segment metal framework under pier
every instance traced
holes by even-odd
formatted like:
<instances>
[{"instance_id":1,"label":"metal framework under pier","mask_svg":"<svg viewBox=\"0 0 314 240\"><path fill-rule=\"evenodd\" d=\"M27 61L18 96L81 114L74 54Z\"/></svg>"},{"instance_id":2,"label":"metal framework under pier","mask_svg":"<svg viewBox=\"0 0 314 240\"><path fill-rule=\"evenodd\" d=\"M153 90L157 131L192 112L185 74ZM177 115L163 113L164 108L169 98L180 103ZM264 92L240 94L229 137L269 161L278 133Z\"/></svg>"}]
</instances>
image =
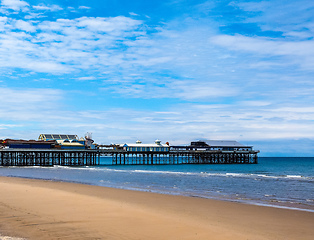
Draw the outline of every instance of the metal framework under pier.
<instances>
[{"instance_id":1,"label":"metal framework under pier","mask_svg":"<svg viewBox=\"0 0 314 240\"><path fill-rule=\"evenodd\" d=\"M0 150L0 166L52 166L56 165L69 166L82 166L99 165L100 161L100 155L99 151L95 150L64 150L30 149L7 149L3 150Z\"/></svg>"},{"instance_id":2,"label":"metal framework under pier","mask_svg":"<svg viewBox=\"0 0 314 240\"><path fill-rule=\"evenodd\" d=\"M259 161L257 155L258 151L184 151L158 152L135 152L117 151L112 153L112 165L155 165L178 164L255 164Z\"/></svg>"},{"instance_id":3,"label":"metal framework under pier","mask_svg":"<svg viewBox=\"0 0 314 240\"><path fill-rule=\"evenodd\" d=\"M103 150L73 150L39 149L2 149L0 152L0 166L52 166L56 165L67 166L91 166L100 164L100 156L103 155L112 156L112 165L160 165L183 164L256 164L258 161L257 153L260 151L211 151L183 150L164 152L143 151L133 152L121 150L115 150L111 149Z\"/></svg>"}]
</instances>

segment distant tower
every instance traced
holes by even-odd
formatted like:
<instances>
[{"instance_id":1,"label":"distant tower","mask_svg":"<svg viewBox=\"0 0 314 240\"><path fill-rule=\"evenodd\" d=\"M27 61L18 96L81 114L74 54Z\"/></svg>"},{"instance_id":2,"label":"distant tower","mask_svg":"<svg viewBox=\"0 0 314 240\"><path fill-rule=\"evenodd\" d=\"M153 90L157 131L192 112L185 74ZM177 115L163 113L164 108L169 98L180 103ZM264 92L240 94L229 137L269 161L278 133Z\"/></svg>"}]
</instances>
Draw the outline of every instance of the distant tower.
<instances>
[{"instance_id":1,"label":"distant tower","mask_svg":"<svg viewBox=\"0 0 314 240\"><path fill-rule=\"evenodd\" d=\"M85 139L88 140L92 140L92 133L88 132L85 134Z\"/></svg>"},{"instance_id":2,"label":"distant tower","mask_svg":"<svg viewBox=\"0 0 314 240\"><path fill-rule=\"evenodd\" d=\"M92 133L88 132L85 134L85 145L87 148L91 148L94 141L93 139L92 141Z\"/></svg>"}]
</instances>

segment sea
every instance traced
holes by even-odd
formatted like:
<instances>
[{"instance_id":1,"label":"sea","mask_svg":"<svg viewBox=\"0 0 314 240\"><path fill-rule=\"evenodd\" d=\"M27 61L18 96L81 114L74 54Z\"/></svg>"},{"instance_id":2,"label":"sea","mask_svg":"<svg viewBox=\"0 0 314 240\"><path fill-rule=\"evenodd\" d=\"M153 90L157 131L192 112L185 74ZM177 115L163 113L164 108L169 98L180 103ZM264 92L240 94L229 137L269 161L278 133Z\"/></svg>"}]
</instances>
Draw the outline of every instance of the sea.
<instances>
[{"instance_id":1,"label":"sea","mask_svg":"<svg viewBox=\"0 0 314 240\"><path fill-rule=\"evenodd\" d=\"M111 157L101 157L99 166L71 167L62 166L46 167L0 167L0 176L4 176L70 182L107 187L165 194L178 195L212 199L250 204L305 211L314 212L314 157L259 157L258 164L193 164L171 165L111 165Z\"/></svg>"}]
</instances>

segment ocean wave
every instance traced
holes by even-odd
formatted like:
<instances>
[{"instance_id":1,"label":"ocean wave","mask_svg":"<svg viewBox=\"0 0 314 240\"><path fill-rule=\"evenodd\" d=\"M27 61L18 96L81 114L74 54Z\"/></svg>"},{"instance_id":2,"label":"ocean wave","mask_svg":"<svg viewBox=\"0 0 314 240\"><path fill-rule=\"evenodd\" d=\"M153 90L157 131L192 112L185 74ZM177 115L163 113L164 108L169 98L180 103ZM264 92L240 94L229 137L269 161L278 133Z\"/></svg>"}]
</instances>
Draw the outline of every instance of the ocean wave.
<instances>
[{"instance_id":1,"label":"ocean wave","mask_svg":"<svg viewBox=\"0 0 314 240\"><path fill-rule=\"evenodd\" d=\"M125 173L136 173L143 174L176 175L180 175L206 177L216 176L219 177L224 177L247 178L261 178L282 179L301 180L308 181L314 181L314 177L310 176L297 175L297 174L278 175L263 173L264 174L258 173L248 173L226 172L194 172L172 171L149 170L129 169L116 169L105 167L91 167L87 168L76 168L81 170L96 171L120 172Z\"/></svg>"},{"instance_id":2,"label":"ocean wave","mask_svg":"<svg viewBox=\"0 0 314 240\"><path fill-rule=\"evenodd\" d=\"M224 177L243 178L266 179L275 179L305 181L314 181L314 177L299 175L275 175L264 173L266 174L254 173L246 173L228 172L224 173L218 172L194 172L172 171L164 171L131 169L121 169L105 168L90 167L88 168L76 168L80 170L94 171L115 172L121 173L125 173L134 174L132 173L141 174L170 175L177 176L175 175L182 176L186 176L209 177Z\"/></svg>"},{"instance_id":3,"label":"ocean wave","mask_svg":"<svg viewBox=\"0 0 314 240\"><path fill-rule=\"evenodd\" d=\"M314 176L305 176L297 174L287 174L277 175L273 173L264 172L250 173L228 172L209 172L203 171L199 172L187 171L172 171L168 170L164 171L158 170L136 169L119 169L110 167L86 166L80 166L76 167L56 165L52 167L32 166L22 167L29 169L42 169L54 171L66 170L67 171L77 171L100 172L113 172L131 174L140 174L163 175L172 176L203 177L207 178L208 177L216 177L239 178L252 178L255 180L271 179L274 180L282 180L301 181L314 182ZM18 167L11 167L14 168L20 168Z\"/></svg>"},{"instance_id":4,"label":"ocean wave","mask_svg":"<svg viewBox=\"0 0 314 240\"><path fill-rule=\"evenodd\" d=\"M287 178L301 178L304 176L298 175L286 175Z\"/></svg>"}]
</instances>

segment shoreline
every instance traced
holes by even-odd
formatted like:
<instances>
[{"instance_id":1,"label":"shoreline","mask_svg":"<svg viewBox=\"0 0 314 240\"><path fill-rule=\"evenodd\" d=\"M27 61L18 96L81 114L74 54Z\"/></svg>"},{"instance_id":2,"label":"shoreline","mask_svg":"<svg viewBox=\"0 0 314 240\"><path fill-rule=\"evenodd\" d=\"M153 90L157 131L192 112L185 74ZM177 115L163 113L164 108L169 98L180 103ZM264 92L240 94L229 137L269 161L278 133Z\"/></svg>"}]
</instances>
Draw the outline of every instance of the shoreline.
<instances>
[{"instance_id":1,"label":"shoreline","mask_svg":"<svg viewBox=\"0 0 314 240\"><path fill-rule=\"evenodd\" d=\"M124 187L108 186L104 186L88 183L75 181L46 178L24 177L10 175L12 176L0 176L0 178L3 177L15 178L44 181L79 184L90 186L105 187L103 188L117 189L131 191L135 191L148 193L152 193L164 195L177 196L189 197L194 198L200 198L218 201L238 203L248 205L267 207L297 211L309 212L314 213L314 206L310 205L291 203L285 202L286 203L281 202L281 203L275 201L273 202L262 202L262 200L252 199L240 199L228 197L223 198L219 197L211 196L213 197L196 195L191 194L173 193L166 191L148 189L144 189L132 187Z\"/></svg>"},{"instance_id":2,"label":"shoreline","mask_svg":"<svg viewBox=\"0 0 314 240\"><path fill-rule=\"evenodd\" d=\"M239 203L192 197L179 196L109 188L83 184L7 177L0 177L0 232L3 236L11 236L29 239L144 239L236 239L312 239L314 232L313 226L314 218L314 213L284 209L251 205Z\"/></svg>"}]
</instances>

